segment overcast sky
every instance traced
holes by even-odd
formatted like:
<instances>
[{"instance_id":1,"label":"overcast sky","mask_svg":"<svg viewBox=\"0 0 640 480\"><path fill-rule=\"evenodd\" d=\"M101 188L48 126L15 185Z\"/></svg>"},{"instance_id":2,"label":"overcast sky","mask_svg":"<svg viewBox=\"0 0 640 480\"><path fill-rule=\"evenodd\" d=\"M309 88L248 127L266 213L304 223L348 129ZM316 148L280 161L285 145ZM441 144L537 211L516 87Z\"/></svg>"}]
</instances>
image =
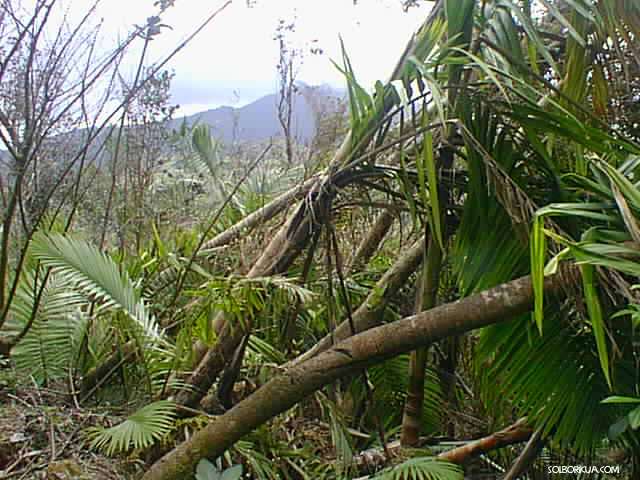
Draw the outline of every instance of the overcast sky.
<instances>
[{"instance_id":1,"label":"overcast sky","mask_svg":"<svg viewBox=\"0 0 640 480\"><path fill-rule=\"evenodd\" d=\"M329 83L336 86L344 86L344 81L330 60L340 61L339 35L342 36L360 83L368 87L378 79L385 80L391 72L411 33L415 31L430 9L431 3L403 12L400 0L359 0L355 6L352 0L253 0L253 7L247 8L247 0L235 0L185 49L170 64L176 75L172 88L173 102L181 105L180 113L187 114L222 105L243 105L275 90L278 44L273 38L279 19L296 19L296 34L290 38L301 48L313 42L325 51L321 56L306 55L298 79L310 84ZM168 52L212 12L223 4L224 0L176 0L175 6L168 10L162 20L174 30L166 30L152 42L150 59L158 59ZM131 24L144 24L146 18L154 13L153 0L103 0L99 13L105 19L106 33L113 36L130 30ZM85 0L74 0L75 4L86 5Z\"/></svg>"}]
</instances>

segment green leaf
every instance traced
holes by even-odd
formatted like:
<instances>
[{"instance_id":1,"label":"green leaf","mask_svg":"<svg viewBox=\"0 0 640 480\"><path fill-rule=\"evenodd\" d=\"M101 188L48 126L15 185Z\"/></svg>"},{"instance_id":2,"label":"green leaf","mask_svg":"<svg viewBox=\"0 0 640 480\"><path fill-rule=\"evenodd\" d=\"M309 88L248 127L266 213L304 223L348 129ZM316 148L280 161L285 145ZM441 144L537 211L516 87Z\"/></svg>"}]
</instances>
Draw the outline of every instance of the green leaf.
<instances>
[{"instance_id":1,"label":"green leaf","mask_svg":"<svg viewBox=\"0 0 640 480\"><path fill-rule=\"evenodd\" d=\"M208 460L203 458L198 463L196 470L196 480L220 480L220 473L217 467Z\"/></svg>"},{"instance_id":2,"label":"green leaf","mask_svg":"<svg viewBox=\"0 0 640 480\"><path fill-rule=\"evenodd\" d=\"M428 130L425 134L423 145L423 151L422 162L417 162L419 185L423 202L426 208L430 208L431 229L434 233L440 249L444 250L443 232L441 214L442 211L440 203L438 188L438 179L433 151L433 139L432 132ZM426 185L427 181L429 192L427 196Z\"/></svg>"},{"instance_id":3,"label":"green leaf","mask_svg":"<svg viewBox=\"0 0 640 480\"><path fill-rule=\"evenodd\" d=\"M580 269L583 282L583 288L585 296L585 300L594 334L599 358L602 369L608 384L612 388L609 365L609 360L607 348L605 327L603 318L602 309L595 284L594 273L596 268L591 265L581 265Z\"/></svg>"},{"instance_id":4,"label":"green leaf","mask_svg":"<svg viewBox=\"0 0 640 480\"><path fill-rule=\"evenodd\" d=\"M632 429L637 430L640 426L640 407L637 407L628 414L629 423Z\"/></svg>"},{"instance_id":5,"label":"green leaf","mask_svg":"<svg viewBox=\"0 0 640 480\"><path fill-rule=\"evenodd\" d=\"M543 332L544 308L544 276L546 249L546 237L544 231L544 221L542 216L538 214L534 219L534 221L531 232L531 272L534 295L534 318L541 336Z\"/></svg>"},{"instance_id":6,"label":"green leaf","mask_svg":"<svg viewBox=\"0 0 640 480\"><path fill-rule=\"evenodd\" d=\"M37 233L32 240L31 252L33 257L41 262L44 267L49 268L92 301L100 303L103 308L123 310L134 320L148 339L157 339L161 338L160 330L153 315L148 310L143 300L137 291L133 282L125 271L121 272L117 264L109 257L94 246L87 242L58 234Z\"/></svg>"},{"instance_id":7,"label":"green leaf","mask_svg":"<svg viewBox=\"0 0 640 480\"><path fill-rule=\"evenodd\" d=\"M134 413L121 423L110 428L104 429L95 427L88 430L91 441L91 446L103 451L109 455L126 452L132 448L137 449L143 449L148 447L168 433L174 428L175 412L175 404L170 401L158 401L145 406Z\"/></svg>"},{"instance_id":8,"label":"green leaf","mask_svg":"<svg viewBox=\"0 0 640 480\"><path fill-rule=\"evenodd\" d=\"M640 398L633 397L619 396L609 396L600 403L607 404L640 404Z\"/></svg>"},{"instance_id":9,"label":"green leaf","mask_svg":"<svg viewBox=\"0 0 640 480\"><path fill-rule=\"evenodd\" d=\"M9 311L9 319L2 332L17 336L28 325L33 314L34 320L30 329L25 336L12 351L12 357L18 370L26 374L39 384L68 377L70 371L76 369L76 361L89 324L88 317L82 313L82 308L87 306L86 298L70 288L69 282L54 274L50 275L41 296L35 312L37 300L44 278L40 278L36 281L37 276L31 270L23 273Z\"/></svg>"},{"instance_id":10,"label":"green leaf","mask_svg":"<svg viewBox=\"0 0 640 480\"><path fill-rule=\"evenodd\" d=\"M378 480L462 480L464 476L462 467L433 457L421 457L408 460L396 466L385 469L371 478Z\"/></svg>"},{"instance_id":11,"label":"green leaf","mask_svg":"<svg viewBox=\"0 0 640 480\"><path fill-rule=\"evenodd\" d=\"M221 480L238 480L242 477L243 469L242 465L235 465L228 468L222 473Z\"/></svg>"}]
</instances>

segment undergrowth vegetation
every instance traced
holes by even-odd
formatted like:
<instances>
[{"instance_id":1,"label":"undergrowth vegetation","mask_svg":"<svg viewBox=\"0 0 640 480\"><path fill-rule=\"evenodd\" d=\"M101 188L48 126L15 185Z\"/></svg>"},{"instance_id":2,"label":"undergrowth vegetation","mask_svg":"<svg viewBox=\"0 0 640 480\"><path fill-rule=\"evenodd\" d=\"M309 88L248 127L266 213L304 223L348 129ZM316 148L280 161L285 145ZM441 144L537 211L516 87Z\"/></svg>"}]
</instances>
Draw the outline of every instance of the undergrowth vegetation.
<instances>
[{"instance_id":1,"label":"undergrowth vegetation","mask_svg":"<svg viewBox=\"0 0 640 480\"><path fill-rule=\"evenodd\" d=\"M317 110L316 137L305 146L289 135L262 142L222 145L207 125L176 121L169 94L172 76L163 67L180 48L152 66L145 56L149 42L163 31L162 14L183 2L156 2L157 12L100 59L94 50L102 35L91 8L78 24L52 25L54 2L36 1L35 13L9 0L0 5L0 137L7 149L0 177L2 223L0 237L0 478L139 478L143 480L330 479L355 478L453 480L491 475L495 478L548 478L548 465L618 466L625 478L636 478L640 469L639 297L640 216L640 107L640 5L631 0L437 0L420 29L413 34L388 81L360 85L345 46L337 65L347 86L345 105ZM141 50L136 75L130 82L120 73L122 56ZM296 58L285 51L280 56L281 82L295 82L285 74ZM202 24L224 14L224 5Z\"/></svg>"}]
</instances>

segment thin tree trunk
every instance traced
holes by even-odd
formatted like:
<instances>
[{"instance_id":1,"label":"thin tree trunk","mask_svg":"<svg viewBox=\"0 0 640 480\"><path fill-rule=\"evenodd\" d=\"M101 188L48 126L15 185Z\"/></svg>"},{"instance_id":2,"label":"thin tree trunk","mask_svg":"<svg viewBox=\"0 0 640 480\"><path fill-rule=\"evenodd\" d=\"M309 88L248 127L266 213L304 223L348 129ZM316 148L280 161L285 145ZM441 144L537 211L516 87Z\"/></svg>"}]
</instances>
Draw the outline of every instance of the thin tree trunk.
<instances>
[{"instance_id":1,"label":"thin tree trunk","mask_svg":"<svg viewBox=\"0 0 640 480\"><path fill-rule=\"evenodd\" d=\"M210 249L230 244L241 236L262 223L271 219L287 208L291 206L292 202L298 201L308 193L318 180L318 176L314 176L302 183L285 192L261 208L252 213L210 240L203 244L203 249Z\"/></svg>"},{"instance_id":2,"label":"thin tree trunk","mask_svg":"<svg viewBox=\"0 0 640 480\"><path fill-rule=\"evenodd\" d=\"M461 465L482 454L511 445L529 440L518 460L514 464L514 468L528 451L531 444L540 440L537 432L532 435L532 430L526 424L526 419L522 419L502 430L477 440L471 441L459 447L440 453L437 458ZM354 458L354 462L359 471L383 468L389 463L379 447L361 453ZM387 445L387 449L393 454L397 454L403 447L398 440ZM506 477L502 480L514 480L518 477ZM367 476L355 480L364 480L371 477ZM536 450L534 457L540 450ZM519 470L518 475L524 472Z\"/></svg>"},{"instance_id":3,"label":"thin tree trunk","mask_svg":"<svg viewBox=\"0 0 640 480\"><path fill-rule=\"evenodd\" d=\"M427 310L436 306L444 254L443 250L445 247L449 228L446 228L448 221L447 211L443 206L451 203L451 192L442 180L442 173L438 175L439 182L437 186L438 192L440 217L442 221L442 245L439 245L433 233L429 236L427 248L427 257L425 261L423 288L416 306L420 307L417 311ZM421 432L424 395L425 373L428 353L427 348L421 348L411 353L408 389L403 416L401 438L402 446L414 446L418 444ZM452 149L446 146L440 148L438 162L441 170L451 170L454 158L454 153Z\"/></svg>"},{"instance_id":4,"label":"thin tree trunk","mask_svg":"<svg viewBox=\"0 0 640 480\"><path fill-rule=\"evenodd\" d=\"M365 331L381 324L382 314L387 305L397 294L421 263L424 255L424 236L411 246L405 253L401 255L376 284L366 299L354 313L352 318L356 333ZM332 333L325 336L306 352L290 362L289 366L295 366L329 349L335 343L351 337L351 331L349 321L345 320L338 325Z\"/></svg>"},{"instance_id":5,"label":"thin tree trunk","mask_svg":"<svg viewBox=\"0 0 640 480\"><path fill-rule=\"evenodd\" d=\"M541 430L537 430L531 437L518 457L502 480L516 480L524 473L528 470L544 447L545 442L542 438L542 434Z\"/></svg>"},{"instance_id":6,"label":"thin tree trunk","mask_svg":"<svg viewBox=\"0 0 640 480\"><path fill-rule=\"evenodd\" d=\"M379 214L374 223L360 242L355 252L349 262L349 266L346 270L350 272L358 271L366 266L371 258L378 249L382 241L393 224L394 218L393 210L386 209Z\"/></svg>"},{"instance_id":7,"label":"thin tree trunk","mask_svg":"<svg viewBox=\"0 0 640 480\"><path fill-rule=\"evenodd\" d=\"M141 480L180 480L192 474L197 463L202 458L216 458L245 435L277 415L287 410L312 393L340 378L357 372L369 366L448 337L508 320L531 309L534 297L531 279L527 276L460 300L364 332L339 343L329 350L295 367L290 368L275 377L254 393L178 446L153 465ZM557 274L545 279L545 293L561 292L562 277Z\"/></svg>"},{"instance_id":8,"label":"thin tree trunk","mask_svg":"<svg viewBox=\"0 0 640 480\"><path fill-rule=\"evenodd\" d=\"M405 404L402 423L401 440L402 446L417 446L419 441L421 430L424 399L425 370L427 361L428 347L423 347L411 353L407 396ZM433 235L430 234L427 249L427 256L416 296L416 313L433 308L436 304L438 288L443 257L441 249Z\"/></svg>"},{"instance_id":9,"label":"thin tree trunk","mask_svg":"<svg viewBox=\"0 0 640 480\"><path fill-rule=\"evenodd\" d=\"M468 443L460 447L439 454L437 458L461 465L478 456L485 453L529 440L533 434L533 429L527 425L527 419L523 418L503 430L477 440Z\"/></svg>"}]
</instances>

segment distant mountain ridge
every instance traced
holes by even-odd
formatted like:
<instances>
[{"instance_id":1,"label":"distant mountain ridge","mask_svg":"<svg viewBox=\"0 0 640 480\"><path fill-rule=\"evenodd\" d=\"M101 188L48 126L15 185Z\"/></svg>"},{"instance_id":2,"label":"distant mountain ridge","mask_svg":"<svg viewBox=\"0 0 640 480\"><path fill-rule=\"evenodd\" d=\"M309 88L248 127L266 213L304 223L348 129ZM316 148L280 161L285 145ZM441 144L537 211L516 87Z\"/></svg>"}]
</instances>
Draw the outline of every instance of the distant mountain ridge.
<instances>
[{"instance_id":1,"label":"distant mountain ridge","mask_svg":"<svg viewBox=\"0 0 640 480\"><path fill-rule=\"evenodd\" d=\"M175 118L169 122L169 128L178 129L185 119L189 126L197 122L210 125L212 135L227 145L235 141L241 143L255 143L274 137L282 136L282 130L278 118L278 95L274 93L262 97L242 107L237 108L226 106L200 112L188 116ZM326 114L334 113L337 102L346 98L346 90L337 89L328 85L310 86L299 82L295 97L292 118L292 131L296 142L303 144L311 142L316 130L316 121L319 107L325 109ZM0 147L0 173L6 173L11 160L7 151ZM103 132L92 144L90 151L95 152L106 136ZM72 132L80 145L86 131L81 128ZM105 153L98 155L97 162L102 163Z\"/></svg>"},{"instance_id":2,"label":"distant mountain ridge","mask_svg":"<svg viewBox=\"0 0 640 480\"><path fill-rule=\"evenodd\" d=\"M172 119L171 128L177 128L184 120L189 126L197 122L209 125L213 136L225 143L238 142L254 142L282 135L282 131L278 118L278 95L274 93L262 97L257 100L242 107L237 108L226 106L200 112L185 117ZM316 130L317 104L323 104L329 106L334 105L336 101L345 98L345 91L327 85L311 86L301 83L296 85L297 89L293 106L292 123L292 131L296 140L301 143L308 143L314 136Z\"/></svg>"}]
</instances>

